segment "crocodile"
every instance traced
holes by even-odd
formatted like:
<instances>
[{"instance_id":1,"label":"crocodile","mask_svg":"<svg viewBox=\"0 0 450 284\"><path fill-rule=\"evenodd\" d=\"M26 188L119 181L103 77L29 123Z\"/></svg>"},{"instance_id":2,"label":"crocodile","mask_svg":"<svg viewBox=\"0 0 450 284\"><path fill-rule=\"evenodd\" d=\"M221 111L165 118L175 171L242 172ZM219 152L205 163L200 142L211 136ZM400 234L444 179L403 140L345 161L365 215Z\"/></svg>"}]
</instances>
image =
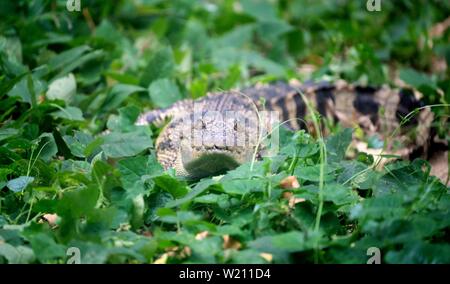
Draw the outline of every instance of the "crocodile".
<instances>
[{"instance_id":1,"label":"crocodile","mask_svg":"<svg viewBox=\"0 0 450 284\"><path fill-rule=\"evenodd\" d=\"M260 83L246 88L212 92L197 100L189 99L181 100L166 108L151 110L140 115L136 121L138 125L154 124L163 127L155 143L157 159L165 169L174 168L177 176L194 179L223 173L253 159L260 159L265 148L259 144L264 133L268 136L281 125L289 130L312 129L311 114L319 113L323 123L339 123L345 127L359 127L368 135L380 135L384 139L391 137L391 142L400 142L404 146L402 156L407 156L418 149L426 147L433 115L420 99L420 94L411 89L405 88L396 89L385 86L377 87L351 84L344 81L330 82L300 82L292 80L288 82ZM260 119L263 112L265 119Z\"/></svg>"}]
</instances>

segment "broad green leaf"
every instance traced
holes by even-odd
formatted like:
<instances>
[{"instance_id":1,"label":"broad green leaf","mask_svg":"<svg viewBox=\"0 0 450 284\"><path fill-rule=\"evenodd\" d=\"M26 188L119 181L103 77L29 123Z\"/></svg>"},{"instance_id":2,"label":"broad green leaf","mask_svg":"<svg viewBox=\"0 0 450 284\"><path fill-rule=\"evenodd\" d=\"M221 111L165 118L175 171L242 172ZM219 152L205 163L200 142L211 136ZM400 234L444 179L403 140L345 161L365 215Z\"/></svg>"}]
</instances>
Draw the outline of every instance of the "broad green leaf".
<instances>
[{"instance_id":1,"label":"broad green leaf","mask_svg":"<svg viewBox=\"0 0 450 284\"><path fill-rule=\"evenodd\" d=\"M275 235L258 238L250 242L250 247L261 252L272 253L286 252L289 253L296 252L313 249L315 237L313 236L306 237L304 232L292 231Z\"/></svg>"},{"instance_id":2,"label":"broad green leaf","mask_svg":"<svg viewBox=\"0 0 450 284\"><path fill-rule=\"evenodd\" d=\"M432 79L425 74L417 71L413 69L401 69L399 74L400 78L408 84L416 88L419 88L423 86L429 86L435 88L436 88L436 86Z\"/></svg>"},{"instance_id":3,"label":"broad green leaf","mask_svg":"<svg viewBox=\"0 0 450 284\"><path fill-rule=\"evenodd\" d=\"M189 190L187 184L184 182L180 181L166 173L165 174L158 176L153 179L156 185L162 189L168 192L175 198L180 198L184 196L188 193Z\"/></svg>"},{"instance_id":4,"label":"broad green leaf","mask_svg":"<svg viewBox=\"0 0 450 284\"><path fill-rule=\"evenodd\" d=\"M46 97L51 100L59 99L65 101L67 105L72 102L76 92L76 83L75 76L71 73L55 80L49 85L47 90Z\"/></svg>"},{"instance_id":5,"label":"broad green leaf","mask_svg":"<svg viewBox=\"0 0 450 284\"><path fill-rule=\"evenodd\" d=\"M352 129L348 128L346 128L341 132L336 135L329 137L326 141L327 158L329 163L336 162L340 162L344 157L347 149L350 144L352 137Z\"/></svg>"},{"instance_id":6,"label":"broad green leaf","mask_svg":"<svg viewBox=\"0 0 450 284\"><path fill-rule=\"evenodd\" d=\"M38 139L39 141L36 154L37 156L38 154L37 158L39 158L45 161L48 161L57 154L58 150L54 137L51 133L44 133L40 135Z\"/></svg>"},{"instance_id":7,"label":"broad green leaf","mask_svg":"<svg viewBox=\"0 0 450 284\"><path fill-rule=\"evenodd\" d=\"M125 39L121 34L119 30L115 28L115 26L107 19L103 19L96 29L95 30L95 36L96 38L100 38L109 42L113 44L117 44L121 42L121 41Z\"/></svg>"},{"instance_id":8,"label":"broad green leaf","mask_svg":"<svg viewBox=\"0 0 450 284\"><path fill-rule=\"evenodd\" d=\"M222 198L223 199L228 199L228 195L224 194L208 194L198 197L194 198L194 202L198 203L209 204L216 204L220 202Z\"/></svg>"},{"instance_id":9,"label":"broad green leaf","mask_svg":"<svg viewBox=\"0 0 450 284\"><path fill-rule=\"evenodd\" d=\"M389 251L385 257L385 258L388 263L403 264L448 264L450 261L450 245L447 243L438 244L420 243L411 244L407 246L401 251Z\"/></svg>"},{"instance_id":10,"label":"broad green leaf","mask_svg":"<svg viewBox=\"0 0 450 284\"><path fill-rule=\"evenodd\" d=\"M321 177L321 165L315 165L313 166L306 166L304 167L300 166L296 168L294 172L297 177L302 179L305 180L312 181L316 181L314 182L320 181ZM330 175L335 171L332 167L327 164L324 167L323 175L323 179L326 181L332 180L330 179L334 178Z\"/></svg>"},{"instance_id":11,"label":"broad green leaf","mask_svg":"<svg viewBox=\"0 0 450 284\"><path fill-rule=\"evenodd\" d=\"M73 136L64 136L63 138L70 150L72 155L83 158L86 157L85 153L86 149L88 146L94 139L92 136L86 133L79 131L75 131Z\"/></svg>"},{"instance_id":12,"label":"broad green leaf","mask_svg":"<svg viewBox=\"0 0 450 284\"><path fill-rule=\"evenodd\" d=\"M66 246L57 243L51 231L44 227L44 225L33 224L25 229L24 235L30 243L33 250L35 256L41 263L45 263L64 258L66 253Z\"/></svg>"},{"instance_id":13,"label":"broad green leaf","mask_svg":"<svg viewBox=\"0 0 450 284\"><path fill-rule=\"evenodd\" d=\"M0 83L0 97L7 93L17 84L23 79L23 77L27 76L29 74L26 72L18 76L11 80L1 80Z\"/></svg>"},{"instance_id":14,"label":"broad green leaf","mask_svg":"<svg viewBox=\"0 0 450 284\"><path fill-rule=\"evenodd\" d=\"M258 69L266 72L276 77L282 77L286 75L286 70L284 66L265 57L254 51L242 50L230 47L223 47L213 50L212 56L212 60L216 67L222 70L226 70L234 65L243 65L247 67L254 67Z\"/></svg>"},{"instance_id":15,"label":"broad green leaf","mask_svg":"<svg viewBox=\"0 0 450 284\"><path fill-rule=\"evenodd\" d=\"M225 180L222 182L222 186L225 193L233 195L244 195L254 191L259 192L265 191L264 190L265 183L262 179L244 180L235 179L231 180Z\"/></svg>"},{"instance_id":16,"label":"broad green leaf","mask_svg":"<svg viewBox=\"0 0 450 284\"><path fill-rule=\"evenodd\" d=\"M7 243L1 243L0 241L0 256L3 256L8 262L8 264L24 264L31 263L34 261L35 257L33 252L29 247L23 246L17 246L15 247Z\"/></svg>"},{"instance_id":17,"label":"broad green leaf","mask_svg":"<svg viewBox=\"0 0 450 284\"><path fill-rule=\"evenodd\" d=\"M258 26L258 30L259 34L264 35L268 41L273 41L278 39L281 35L290 31L293 29L288 23L283 20L272 20L270 21L264 21L260 22Z\"/></svg>"},{"instance_id":18,"label":"broad green leaf","mask_svg":"<svg viewBox=\"0 0 450 284\"><path fill-rule=\"evenodd\" d=\"M126 247L109 247L99 243L91 242L84 241L84 242L78 240L71 243L70 246L78 248L80 250L81 264L101 264L107 262L109 258L114 258L114 256L123 256L130 257L144 263L146 259L140 254L133 250ZM125 240L124 243L128 243Z\"/></svg>"},{"instance_id":19,"label":"broad green leaf","mask_svg":"<svg viewBox=\"0 0 450 284\"><path fill-rule=\"evenodd\" d=\"M359 198L356 192L355 192L349 187L344 186L340 184L334 183L332 184L326 184L324 188L323 196L325 201L329 201L339 206L346 205L351 205L355 204L358 200Z\"/></svg>"},{"instance_id":20,"label":"broad green leaf","mask_svg":"<svg viewBox=\"0 0 450 284\"><path fill-rule=\"evenodd\" d=\"M69 219L74 218L78 218L84 215L88 214L93 211L99 197L100 192L98 186L92 186L88 187L70 190L65 192L57 205L57 213L58 215Z\"/></svg>"},{"instance_id":21,"label":"broad green leaf","mask_svg":"<svg viewBox=\"0 0 450 284\"><path fill-rule=\"evenodd\" d=\"M70 64L78 60L79 60L80 56L93 49L86 45L82 45L65 51L50 59L48 63L50 70L56 70L61 69Z\"/></svg>"},{"instance_id":22,"label":"broad green leaf","mask_svg":"<svg viewBox=\"0 0 450 284\"><path fill-rule=\"evenodd\" d=\"M252 36L255 29L255 24L245 24L247 25L237 26L237 27L218 38L213 41L214 44L217 48L225 46L232 46L236 48L240 48L251 42Z\"/></svg>"},{"instance_id":23,"label":"broad green leaf","mask_svg":"<svg viewBox=\"0 0 450 284\"><path fill-rule=\"evenodd\" d=\"M368 147L371 148L375 149L379 149L383 148L384 144L384 141L379 138L379 136L375 135L371 136L370 136L368 140Z\"/></svg>"},{"instance_id":24,"label":"broad green leaf","mask_svg":"<svg viewBox=\"0 0 450 284\"><path fill-rule=\"evenodd\" d=\"M122 108L121 107L118 111L119 113L118 117L117 115L113 115L108 119L107 124L108 129L112 130L113 131L123 132L127 132L131 131L136 128L136 127L135 123L140 113L140 109L134 106L127 106Z\"/></svg>"},{"instance_id":25,"label":"broad green leaf","mask_svg":"<svg viewBox=\"0 0 450 284\"><path fill-rule=\"evenodd\" d=\"M2 36L0 36L0 50L4 51L8 56L10 59L20 63L22 62L22 45L19 37L11 36L6 37Z\"/></svg>"},{"instance_id":26,"label":"broad green leaf","mask_svg":"<svg viewBox=\"0 0 450 284\"><path fill-rule=\"evenodd\" d=\"M125 189L128 193L130 197L134 197L140 194L148 195L150 192L147 191L150 187L151 178L158 175L162 174L162 168L156 160L151 154L147 156L142 156L134 157L123 159L118 162L118 168L121 173L121 180Z\"/></svg>"},{"instance_id":27,"label":"broad green leaf","mask_svg":"<svg viewBox=\"0 0 450 284\"><path fill-rule=\"evenodd\" d=\"M134 131L126 133L120 133L114 132L104 136L103 139L104 142L101 146L102 149L108 157L114 158L134 156L142 152L152 146L151 134L149 128L143 126L141 127L137 127Z\"/></svg>"},{"instance_id":28,"label":"broad green leaf","mask_svg":"<svg viewBox=\"0 0 450 284\"><path fill-rule=\"evenodd\" d=\"M22 191L30 184L34 181L34 177L26 176L21 176L19 177L8 181L6 185L10 190L14 192L18 192Z\"/></svg>"},{"instance_id":29,"label":"broad green leaf","mask_svg":"<svg viewBox=\"0 0 450 284\"><path fill-rule=\"evenodd\" d=\"M232 252L231 256L233 265L234 264L266 264L269 262L261 256L261 253L255 250L249 249L244 249L246 250L241 250L233 252Z\"/></svg>"},{"instance_id":30,"label":"broad green leaf","mask_svg":"<svg viewBox=\"0 0 450 284\"><path fill-rule=\"evenodd\" d=\"M123 84L115 84L108 93L100 109L101 112L107 112L115 109L121 105L125 100L127 98L133 93L146 91L146 89L139 86Z\"/></svg>"},{"instance_id":31,"label":"broad green leaf","mask_svg":"<svg viewBox=\"0 0 450 284\"><path fill-rule=\"evenodd\" d=\"M73 121L84 121L83 114L81 110L79 108L71 106L69 106L65 108L60 110L53 113L52 114L53 116L57 118L61 118Z\"/></svg>"},{"instance_id":32,"label":"broad green leaf","mask_svg":"<svg viewBox=\"0 0 450 284\"><path fill-rule=\"evenodd\" d=\"M163 209L159 209L161 210L158 210L158 215L160 215L160 220L167 223L171 223L175 224L179 222L184 223L200 220L200 216L197 215L190 211L184 211L170 212Z\"/></svg>"},{"instance_id":33,"label":"broad green leaf","mask_svg":"<svg viewBox=\"0 0 450 284\"><path fill-rule=\"evenodd\" d=\"M374 220L382 218L393 218L397 216L401 216L405 213L407 209L403 205L403 197L399 194L390 194L364 200L364 202L358 204L353 207L351 211L350 218L359 220L359 222L364 223L369 220Z\"/></svg>"},{"instance_id":34,"label":"broad green leaf","mask_svg":"<svg viewBox=\"0 0 450 284\"><path fill-rule=\"evenodd\" d=\"M2 187L6 186L8 178L6 177L10 174L14 172L13 169L5 168L0 168L0 188L4 188Z\"/></svg>"},{"instance_id":35,"label":"broad green leaf","mask_svg":"<svg viewBox=\"0 0 450 284\"><path fill-rule=\"evenodd\" d=\"M340 163L343 167L343 171L338 178L338 182L343 184L352 185L360 189L367 189L372 188L379 178L380 174L373 169L368 168L368 166L360 162L356 161L344 161Z\"/></svg>"},{"instance_id":36,"label":"broad green leaf","mask_svg":"<svg viewBox=\"0 0 450 284\"><path fill-rule=\"evenodd\" d=\"M46 87L45 82L39 79L35 74L31 75L29 74L23 78L16 84L12 88L8 93L8 96L13 97L20 97L22 101L30 104L35 105L37 100L36 96L44 91Z\"/></svg>"},{"instance_id":37,"label":"broad green leaf","mask_svg":"<svg viewBox=\"0 0 450 284\"><path fill-rule=\"evenodd\" d=\"M56 75L57 77L62 76L82 66L88 62L91 61L96 60L104 56L105 54L103 50L95 50L93 51L83 55L75 61L67 65Z\"/></svg>"},{"instance_id":38,"label":"broad green leaf","mask_svg":"<svg viewBox=\"0 0 450 284\"><path fill-rule=\"evenodd\" d=\"M168 79L164 78L165 79L160 79L153 81L149 87L149 94L152 101L156 106L162 108L167 107L171 105L175 102L181 99L182 97L179 90L177 85L173 82Z\"/></svg>"},{"instance_id":39,"label":"broad green leaf","mask_svg":"<svg viewBox=\"0 0 450 284\"><path fill-rule=\"evenodd\" d=\"M217 183L214 180L210 179L203 179L191 190L183 197L182 198L171 201L169 201L166 205L166 207L170 208L175 207L190 201L194 199L197 196L201 194L206 191L209 187Z\"/></svg>"},{"instance_id":40,"label":"broad green leaf","mask_svg":"<svg viewBox=\"0 0 450 284\"><path fill-rule=\"evenodd\" d=\"M158 50L154 53L148 62L147 66L143 71L140 82L141 86L149 86L151 82L157 79L162 78L167 78L171 76L175 68L175 64L172 51L170 47L166 47Z\"/></svg>"},{"instance_id":41,"label":"broad green leaf","mask_svg":"<svg viewBox=\"0 0 450 284\"><path fill-rule=\"evenodd\" d=\"M190 247L195 255L192 259L192 261L202 263L211 263L215 262L215 256L223 251L223 241L221 237L215 236L216 237L211 237L201 240L197 240L191 243Z\"/></svg>"},{"instance_id":42,"label":"broad green leaf","mask_svg":"<svg viewBox=\"0 0 450 284\"><path fill-rule=\"evenodd\" d=\"M277 19L275 5L269 1L259 0L242 0L241 3L243 11L248 14L260 21L274 20Z\"/></svg>"},{"instance_id":43,"label":"broad green leaf","mask_svg":"<svg viewBox=\"0 0 450 284\"><path fill-rule=\"evenodd\" d=\"M16 135L20 132L19 131L18 129L10 128L3 128L1 129L0 130L0 141L7 139Z\"/></svg>"}]
</instances>

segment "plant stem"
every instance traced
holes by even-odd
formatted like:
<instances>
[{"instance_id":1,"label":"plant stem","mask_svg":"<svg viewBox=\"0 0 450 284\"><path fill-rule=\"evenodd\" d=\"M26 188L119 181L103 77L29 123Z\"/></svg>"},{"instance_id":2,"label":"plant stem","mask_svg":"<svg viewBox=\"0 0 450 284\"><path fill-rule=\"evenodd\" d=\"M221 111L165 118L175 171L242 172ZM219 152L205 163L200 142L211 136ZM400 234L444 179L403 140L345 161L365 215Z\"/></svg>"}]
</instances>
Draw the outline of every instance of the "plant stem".
<instances>
[{"instance_id":1,"label":"plant stem","mask_svg":"<svg viewBox=\"0 0 450 284\"><path fill-rule=\"evenodd\" d=\"M320 173L319 177L318 200L318 207L315 219L314 232L316 233L317 240L315 244L315 250L314 259L315 263L319 263L319 245L320 239L318 236L319 234L321 217L323 209L323 196L324 180L325 164L327 160L326 153L326 146L323 139L318 117L315 112L314 108L306 97L301 90L297 90L302 97L307 107L311 114L313 124L318 137L318 140L320 148Z\"/></svg>"}]
</instances>

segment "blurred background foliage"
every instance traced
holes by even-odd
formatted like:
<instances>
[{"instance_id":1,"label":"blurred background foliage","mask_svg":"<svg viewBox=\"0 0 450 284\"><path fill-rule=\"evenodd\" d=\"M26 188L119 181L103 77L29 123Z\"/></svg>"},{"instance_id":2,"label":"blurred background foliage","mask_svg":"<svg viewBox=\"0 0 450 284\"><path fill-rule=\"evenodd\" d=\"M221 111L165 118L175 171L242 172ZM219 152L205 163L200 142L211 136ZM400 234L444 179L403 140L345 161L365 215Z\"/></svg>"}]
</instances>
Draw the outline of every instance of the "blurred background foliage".
<instances>
[{"instance_id":1,"label":"blurred background foliage","mask_svg":"<svg viewBox=\"0 0 450 284\"><path fill-rule=\"evenodd\" d=\"M147 97L140 92L138 105L144 103L149 106L164 107L183 97L201 97L208 91L238 87L256 82L290 78L328 80L341 78L362 84L379 85L383 84L398 85L399 78L424 92L428 104L448 103L450 90L448 63L450 59L449 29L439 34L436 26L449 16L449 1L382 1L382 12L366 10L366 1L268 1L253 0L193 1L185 0L163 1L154 0L116 1L112 2L87 0L81 1L81 12L67 12L66 1L43 0L13 1L2 0L0 28L3 61L12 61L2 67L5 80L27 71L32 73L37 93L46 89L46 83L76 70L77 90L84 95L77 97L77 103L88 117L107 114L104 110L113 109L115 105L105 106L110 88L116 84L139 85L150 90ZM439 108L436 112L446 113L449 109ZM98 106L103 104L103 108L98 113ZM160 96L167 91L171 95ZM129 95L122 95L123 101Z\"/></svg>"}]
</instances>

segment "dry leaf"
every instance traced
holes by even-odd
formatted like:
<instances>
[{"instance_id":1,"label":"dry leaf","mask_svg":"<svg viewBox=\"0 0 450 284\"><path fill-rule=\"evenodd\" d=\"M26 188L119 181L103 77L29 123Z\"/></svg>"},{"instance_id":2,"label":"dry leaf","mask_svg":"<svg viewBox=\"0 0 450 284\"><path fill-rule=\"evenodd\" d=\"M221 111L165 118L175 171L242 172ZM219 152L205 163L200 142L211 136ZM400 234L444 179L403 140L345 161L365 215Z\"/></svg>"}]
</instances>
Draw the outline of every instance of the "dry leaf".
<instances>
[{"instance_id":1,"label":"dry leaf","mask_svg":"<svg viewBox=\"0 0 450 284\"><path fill-rule=\"evenodd\" d=\"M183 259L188 257L191 256L192 252L191 248L187 246L180 248L179 246L175 246L173 247L169 247L165 249L166 253L165 253L156 261L167 261L167 258L171 257L169 258Z\"/></svg>"},{"instance_id":2,"label":"dry leaf","mask_svg":"<svg viewBox=\"0 0 450 284\"><path fill-rule=\"evenodd\" d=\"M128 223L121 223L117 229L118 232L127 231L131 230L131 225Z\"/></svg>"},{"instance_id":3,"label":"dry leaf","mask_svg":"<svg viewBox=\"0 0 450 284\"><path fill-rule=\"evenodd\" d=\"M198 240L202 240L206 238L209 234L209 232L208 231L204 231L202 232L201 232L197 234L196 233L195 239Z\"/></svg>"},{"instance_id":4,"label":"dry leaf","mask_svg":"<svg viewBox=\"0 0 450 284\"><path fill-rule=\"evenodd\" d=\"M153 235L151 231L143 231L142 234L143 236L148 237L153 237Z\"/></svg>"},{"instance_id":5,"label":"dry leaf","mask_svg":"<svg viewBox=\"0 0 450 284\"><path fill-rule=\"evenodd\" d=\"M288 200L288 204L289 208L294 208L297 203L305 202L307 200L304 198L299 198L295 197L293 193L288 191L284 191L282 195L283 198Z\"/></svg>"},{"instance_id":6,"label":"dry leaf","mask_svg":"<svg viewBox=\"0 0 450 284\"><path fill-rule=\"evenodd\" d=\"M294 176L289 176L285 178L280 182L280 184L281 188L286 189L296 189L300 187L300 185L296 177Z\"/></svg>"},{"instance_id":7,"label":"dry leaf","mask_svg":"<svg viewBox=\"0 0 450 284\"><path fill-rule=\"evenodd\" d=\"M57 214L44 214L42 217L44 220L48 222L50 226L55 226L56 224L57 218L58 218Z\"/></svg>"},{"instance_id":8,"label":"dry leaf","mask_svg":"<svg viewBox=\"0 0 450 284\"><path fill-rule=\"evenodd\" d=\"M242 247L241 243L236 240L235 240L228 235L224 235L223 238L224 241L223 246L224 249L234 249L238 250Z\"/></svg>"},{"instance_id":9,"label":"dry leaf","mask_svg":"<svg viewBox=\"0 0 450 284\"><path fill-rule=\"evenodd\" d=\"M273 258L273 255L268 253L260 253L260 256L268 262L272 262Z\"/></svg>"},{"instance_id":10,"label":"dry leaf","mask_svg":"<svg viewBox=\"0 0 450 284\"><path fill-rule=\"evenodd\" d=\"M380 155L396 155L402 157L406 157L411 151L411 149L405 148L400 149L396 151L391 151L387 150L379 149L368 148L368 144L366 142L358 141L353 141L352 143L355 147L358 152L363 152L374 156L375 160L379 159L379 161L377 161L377 165L376 170L380 170L388 163L392 161L395 161L397 159L394 157L383 157Z\"/></svg>"},{"instance_id":11,"label":"dry leaf","mask_svg":"<svg viewBox=\"0 0 450 284\"><path fill-rule=\"evenodd\" d=\"M441 180L442 183L447 183L447 185L450 183L448 178L449 174L448 154L448 150L444 152L437 152L433 154L429 161L431 166L431 175L433 175L437 177Z\"/></svg>"},{"instance_id":12,"label":"dry leaf","mask_svg":"<svg viewBox=\"0 0 450 284\"><path fill-rule=\"evenodd\" d=\"M44 95L42 95L38 97L38 103L40 104L44 102L45 102L46 98Z\"/></svg>"},{"instance_id":13,"label":"dry leaf","mask_svg":"<svg viewBox=\"0 0 450 284\"><path fill-rule=\"evenodd\" d=\"M190 256L191 256L192 252L193 251L189 248L191 247L185 246L182 251L181 251L179 256L182 258L186 258Z\"/></svg>"},{"instance_id":14,"label":"dry leaf","mask_svg":"<svg viewBox=\"0 0 450 284\"><path fill-rule=\"evenodd\" d=\"M317 69L318 68L314 65L310 64L301 64L297 69L298 74L300 74L305 77L310 77ZM290 82L291 84L291 81Z\"/></svg>"},{"instance_id":15,"label":"dry leaf","mask_svg":"<svg viewBox=\"0 0 450 284\"><path fill-rule=\"evenodd\" d=\"M433 26L429 31L430 36L435 38L437 37L441 37L450 26L450 16L443 21Z\"/></svg>"},{"instance_id":16,"label":"dry leaf","mask_svg":"<svg viewBox=\"0 0 450 284\"><path fill-rule=\"evenodd\" d=\"M153 264L166 264L168 259L168 253L164 253L164 254L159 257L161 258L158 258L155 262L154 260Z\"/></svg>"},{"instance_id":17,"label":"dry leaf","mask_svg":"<svg viewBox=\"0 0 450 284\"><path fill-rule=\"evenodd\" d=\"M171 253L178 251L179 249L179 247L177 246L173 246L175 247L169 247L165 249L167 253L168 252L170 253L173 252Z\"/></svg>"},{"instance_id":18,"label":"dry leaf","mask_svg":"<svg viewBox=\"0 0 450 284\"><path fill-rule=\"evenodd\" d=\"M282 197L285 199L289 200L293 195L293 193L288 191L284 191L286 192L283 192Z\"/></svg>"},{"instance_id":19,"label":"dry leaf","mask_svg":"<svg viewBox=\"0 0 450 284\"><path fill-rule=\"evenodd\" d=\"M289 199L289 203L288 204L290 208L294 208L297 203L305 202L307 200L303 198L297 198L293 196Z\"/></svg>"},{"instance_id":20,"label":"dry leaf","mask_svg":"<svg viewBox=\"0 0 450 284\"><path fill-rule=\"evenodd\" d=\"M431 71L434 73L444 73L447 69L448 68L446 59L443 57L436 56L432 56L431 59Z\"/></svg>"}]
</instances>

